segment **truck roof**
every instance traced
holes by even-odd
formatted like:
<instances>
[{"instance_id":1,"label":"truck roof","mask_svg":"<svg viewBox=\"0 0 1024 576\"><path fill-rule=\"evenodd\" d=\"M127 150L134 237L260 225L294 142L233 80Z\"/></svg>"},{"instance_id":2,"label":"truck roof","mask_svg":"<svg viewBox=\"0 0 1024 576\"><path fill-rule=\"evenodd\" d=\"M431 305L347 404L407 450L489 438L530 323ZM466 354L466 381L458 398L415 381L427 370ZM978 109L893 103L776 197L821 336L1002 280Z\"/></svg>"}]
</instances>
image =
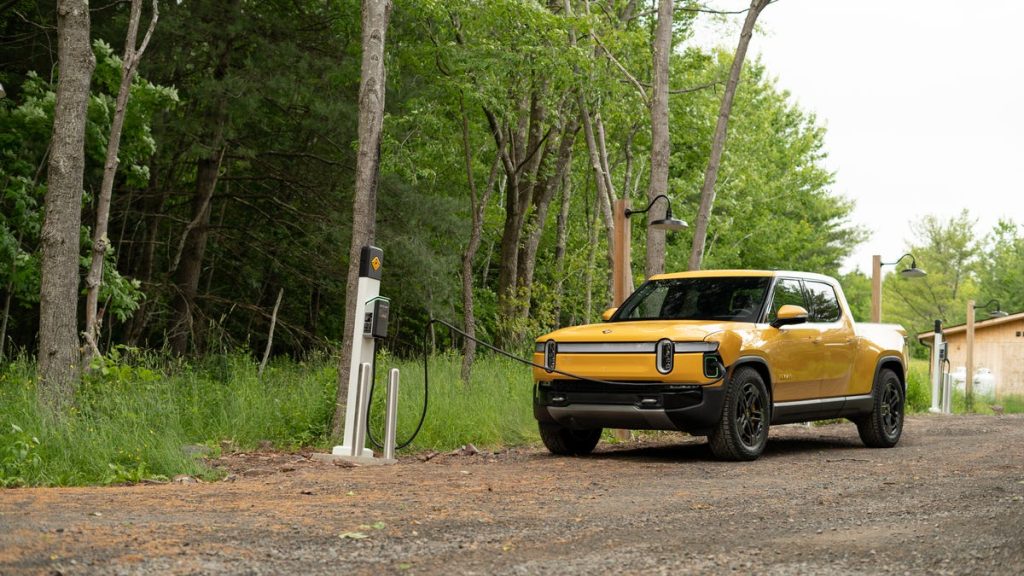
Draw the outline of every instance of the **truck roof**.
<instances>
[{"instance_id":1,"label":"truck roof","mask_svg":"<svg viewBox=\"0 0 1024 576\"><path fill-rule=\"evenodd\" d=\"M652 276L651 280L686 278L740 277L791 277L822 281L832 284L836 283L835 279L825 275L815 273L780 270L762 270L728 269L726 270L706 270L678 272L661 274Z\"/></svg>"}]
</instances>

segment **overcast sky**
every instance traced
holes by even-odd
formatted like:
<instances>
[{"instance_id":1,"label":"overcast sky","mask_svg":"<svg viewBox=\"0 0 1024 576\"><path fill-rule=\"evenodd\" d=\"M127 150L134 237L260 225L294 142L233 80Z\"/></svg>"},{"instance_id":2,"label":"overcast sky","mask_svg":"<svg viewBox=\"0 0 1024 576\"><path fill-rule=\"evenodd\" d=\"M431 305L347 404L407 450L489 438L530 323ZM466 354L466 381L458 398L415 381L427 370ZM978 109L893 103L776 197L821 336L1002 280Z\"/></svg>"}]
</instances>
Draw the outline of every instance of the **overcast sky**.
<instances>
[{"instance_id":1,"label":"overcast sky","mask_svg":"<svg viewBox=\"0 0 1024 576\"><path fill-rule=\"evenodd\" d=\"M1021 42L1024 1L955 2L944 0L780 0L764 9L759 20L763 32L753 38L749 55L759 55L782 89L826 126L827 167L836 173L835 191L857 201L853 221L869 229L869 239L846 261L843 272L857 268L870 274L871 254L880 254L885 262L896 260L913 237L909 224L927 213L947 218L967 208L978 221L976 233L983 237L1001 217L1024 223L1024 190L1022 185L1024 120L1024 47ZM696 42L707 45L708 38L728 38L728 49L735 50L741 19L698 30ZM746 8L750 0L709 0L708 5L717 9L732 10Z\"/></svg>"}]
</instances>

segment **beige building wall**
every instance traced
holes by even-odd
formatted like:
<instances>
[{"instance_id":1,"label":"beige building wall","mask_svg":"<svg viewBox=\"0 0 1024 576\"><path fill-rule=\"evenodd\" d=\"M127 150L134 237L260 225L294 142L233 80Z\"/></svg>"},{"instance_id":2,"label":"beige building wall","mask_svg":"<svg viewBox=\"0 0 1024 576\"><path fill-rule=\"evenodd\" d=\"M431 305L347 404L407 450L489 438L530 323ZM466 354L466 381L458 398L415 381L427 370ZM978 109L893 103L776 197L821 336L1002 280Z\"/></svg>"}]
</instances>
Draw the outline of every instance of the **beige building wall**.
<instances>
[{"instance_id":1,"label":"beige building wall","mask_svg":"<svg viewBox=\"0 0 1024 576\"><path fill-rule=\"evenodd\" d=\"M1008 395L1024 395L1024 317L1013 321L987 326L976 324L975 331L974 368L990 368L995 378L997 396ZM960 329L954 333L946 332L945 336L948 346L951 370L955 371L966 364L966 330Z\"/></svg>"}]
</instances>

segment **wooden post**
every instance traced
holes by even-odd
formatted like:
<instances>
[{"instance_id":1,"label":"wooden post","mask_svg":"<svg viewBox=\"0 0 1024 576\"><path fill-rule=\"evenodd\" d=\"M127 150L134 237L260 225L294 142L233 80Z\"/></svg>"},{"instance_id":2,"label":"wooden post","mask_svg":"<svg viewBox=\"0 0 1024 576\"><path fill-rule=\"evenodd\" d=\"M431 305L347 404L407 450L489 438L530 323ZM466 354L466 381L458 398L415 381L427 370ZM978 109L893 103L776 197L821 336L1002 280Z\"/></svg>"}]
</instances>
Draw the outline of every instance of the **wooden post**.
<instances>
[{"instance_id":1,"label":"wooden post","mask_svg":"<svg viewBox=\"0 0 1024 576\"><path fill-rule=\"evenodd\" d=\"M619 307L628 295L626 292L629 285L629 276L631 254L629 220L625 215L625 210L630 208L629 199L621 199L614 202L613 218L614 226L614 238L615 246L613 252L613 306Z\"/></svg>"},{"instance_id":2,"label":"wooden post","mask_svg":"<svg viewBox=\"0 0 1024 576\"><path fill-rule=\"evenodd\" d=\"M965 365L966 369L965 378L965 409L968 413L973 411L973 388L974 360L973 356L974 348L975 300L967 300L967 307L966 336L966 356Z\"/></svg>"},{"instance_id":3,"label":"wooden post","mask_svg":"<svg viewBox=\"0 0 1024 576\"><path fill-rule=\"evenodd\" d=\"M619 199L614 202L613 208L614 238L612 282L613 286L613 306L620 307L627 296L626 289L628 285L629 263L631 259L631 253L629 226L629 220L625 215L625 210L630 207L628 199ZM627 441L632 438L631 431L627 430L617 429L612 432L618 441Z\"/></svg>"},{"instance_id":4,"label":"wooden post","mask_svg":"<svg viewBox=\"0 0 1024 576\"><path fill-rule=\"evenodd\" d=\"M881 291L881 255L874 255L872 258L872 290L871 313L871 322L876 323L880 323L881 313L881 300L882 296Z\"/></svg>"}]
</instances>

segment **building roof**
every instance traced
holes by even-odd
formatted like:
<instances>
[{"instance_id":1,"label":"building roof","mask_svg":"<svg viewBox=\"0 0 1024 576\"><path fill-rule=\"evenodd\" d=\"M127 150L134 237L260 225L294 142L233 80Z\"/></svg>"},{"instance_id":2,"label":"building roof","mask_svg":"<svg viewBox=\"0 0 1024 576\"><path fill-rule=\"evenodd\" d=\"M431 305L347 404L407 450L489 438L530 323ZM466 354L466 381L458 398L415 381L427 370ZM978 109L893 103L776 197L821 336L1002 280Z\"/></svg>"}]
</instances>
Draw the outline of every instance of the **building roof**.
<instances>
[{"instance_id":1,"label":"building roof","mask_svg":"<svg viewBox=\"0 0 1024 576\"><path fill-rule=\"evenodd\" d=\"M1024 311L997 318L991 318L986 320L975 322L974 329L977 331L1004 324L1024 320ZM934 330L917 334L916 338L924 344L930 344L934 338ZM943 328L943 334L946 335L966 332L966 324Z\"/></svg>"}]
</instances>

